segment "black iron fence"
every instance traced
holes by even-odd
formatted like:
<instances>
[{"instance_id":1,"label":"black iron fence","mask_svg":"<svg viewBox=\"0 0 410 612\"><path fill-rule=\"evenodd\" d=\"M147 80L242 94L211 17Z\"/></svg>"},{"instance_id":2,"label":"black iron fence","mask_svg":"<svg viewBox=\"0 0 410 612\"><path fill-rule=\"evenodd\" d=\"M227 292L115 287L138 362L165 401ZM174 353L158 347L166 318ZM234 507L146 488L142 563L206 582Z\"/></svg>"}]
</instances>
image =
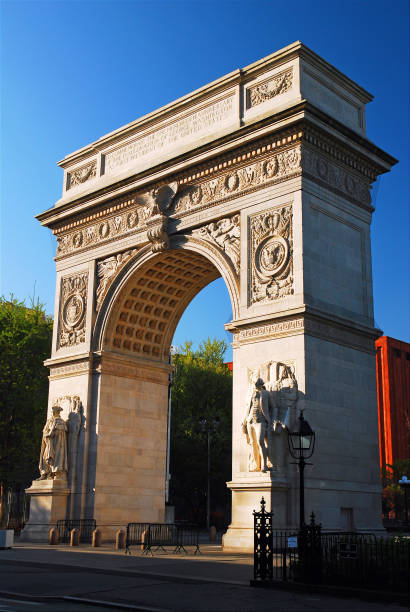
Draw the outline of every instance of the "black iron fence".
<instances>
[{"instance_id":1,"label":"black iron fence","mask_svg":"<svg viewBox=\"0 0 410 612\"><path fill-rule=\"evenodd\" d=\"M0 500L1 507L0 526L1 529L14 529L14 536L18 536L28 520L29 512L29 496L26 495L24 488L15 488L13 489L3 489Z\"/></svg>"},{"instance_id":2,"label":"black iron fence","mask_svg":"<svg viewBox=\"0 0 410 612\"><path fill-rule=\"evenodd\" d=\"M262 499L260 512L254 512L254 581L258 583L276 580L285 581L291 580L297 582L389 590L405 592L410 590L410 541L405 539L389 539L377 538L372 534L350 532L334 532L322 533L321 526L316 524L313 513L310 523L297 532L283 531L274 531L272 527L273 513L265 511L265 503Z\"/></svg>"},{"instance_id":3,"label":"black iron fence","mask_svg":"<svg viewBox=\"0 0 410 612\"><path fill-rule=\"evenodd\" d=\"M80 543L87 543L91 544L92 540L92 534L96 527L96 519L66 519L57 521L58 539L59 543L70 543L70 534L72 529L79 529L79 539Z\"/></svg>"},{"instance_id":4,"label":"black iron fence","mask_svg":"<svg viewBox=\"0 0 410 612\"><path fill-rule=\"evenodd\" d=\"M151 554L155 551L161 550L166 551L165 547L173 547L173 553L187 552L186 547L190 546L194 548L194 554L200 553L199 540L199 530L196 526L159 523L129 523L127 526L126 543L126 553L131 554L130 546L141 546L142 554Z\"/></svg>"}]
</instances>

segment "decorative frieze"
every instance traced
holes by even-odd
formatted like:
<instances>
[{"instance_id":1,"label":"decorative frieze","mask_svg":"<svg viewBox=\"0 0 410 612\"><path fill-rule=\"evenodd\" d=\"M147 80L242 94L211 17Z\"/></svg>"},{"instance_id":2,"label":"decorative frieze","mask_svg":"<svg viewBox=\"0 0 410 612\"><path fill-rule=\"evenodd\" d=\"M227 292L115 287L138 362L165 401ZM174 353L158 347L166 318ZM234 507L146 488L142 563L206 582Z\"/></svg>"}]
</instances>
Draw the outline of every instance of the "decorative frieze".
<instances>
[{"instance_id":1,"label":"decorative frieze","mask_svg":"<svg viewBox=\"0 0 410 612\"><path fill-rule=\"evenodd\" d=\"M338 192L345 197L349 197L368 206L372 203L369 189L369 181L360 180L358 176L347 171L327 157L312 150L310 147L304 146L303 151L302 163L303 173L307 173L314 178L319 180Z\"/></svg>"},{"instance_id":2,"label":"decorative frieze","mask_svg":"<svg viewBox=\"0 0 410 612\"><path fill-rule=\"evenodd\" d=\"M258 105L288 91L292 87L293 81L293 68L288 69L283 71L271 78L264 81L263 82L248 88L246 92L247 106L248 109Z\"/></svg>"},{"instance_id":3,"label":"decorative frieze","mask_svg":"<svg viewBox=\"0 0 410 612\"><path fill-rule=\"evenodd\" d=\"M73 187L84 183L96 177L97 169L97 164L96 160L92 161L92 162L74 170L68 173L67 174L67 190Z\"/></svg>"},{"instance_id":4,"label":"decorative frieze","mask_svg":"<svg viewBox=\"0 0 410 612\"><path fill-rule=\"evenodd\" d=\"M254 215L249 218L249 251L250 261L249 272L250 276L249 289L249 304L268 302L281 299L293 293L293 240L292 217L292 206L288 205L275 208L265 212Z\"/></svg>"},{"instance_id":5,"label":"decorative frieze","mask_svg":"<svg viewBox=\"0 0 410 612\"><path fill-rule=\"evenodd\" d=\"M97 277L96 300L96 310L100 308L102 301L109 287L120 270L129 259L137 253L138 249L132 249L119 253L97 262Z\"/></svg>"},{"instance_id":6,"label":"decorative frieze","mask_svg":"<svg viewBox=\"0 0 410 612\"><path fill-rule=\"evenodd\" d=\"M220 202L253 191L258 188L298 175L301 170L301 145L297 145L267 156L262 159L241 167L227 170L200 183L191 185L180 191L181 195L176 198L174 211L175 215L212 204L216 201Z\"/></svg>"},{"instance_id":7,"label":"decorative frieze","mask_svg":"<svg viewBox=\"0 0 410 612\"><path fill-rule=\"evenodd\" d=\"M86 317L87 299L88 272L83 272L75 275L63 277L61 283L58 342L58 348L68 347L80 344L85 342Z\"/></svg>"},{"instance_id":8,"label":"decorative frieze","mask_svg":"<svg viewBox=\"0 0 410 612\"><path fill-rule=\"evenodd\" d=\"M282 337L285 336L303 332L304 328L304 319L302 318L295 319L262 325L261 325L246 329L242 329L234 335L234 342L246 343L261 339Z\"/></svg>"},{"instance_id":9,"label":"decorative frieze","mask_svg":"<svg viewBox=\"0 0 410 612\"><path fill-rule=\"evenodd\" d=\"M57 234L57 257L67 255L85 248L94 246L98 244L107 242L120 236L124 236L133 232L140 225L140 209L134 207L125 211L119 210L113 214L108 214L110 210L104 215L96 216L97 220L89 224L78 227L73 230L66 233ZM135 203L134 199L129 203Z\"/></svg>"},{"instance_id":10,"label":"decorative frieze","mask_svg":"<svg viewBox=\"0 0 410 612\"><path fill-rule=\"evenodd\" d=\"M48 366L50 369L50 374L49 379L51 380L87 374L90 370L90 363L89 359L84 359L86 360L81 360L64 364L59 364L55 365L51 364Z\"/></svg>"},{"instance_id":11,"label":"decorative frieze","mask_svg":"<svg viewBox=\"0 0 410 612\"><path fill-rule=\"evenodd\" d=\"M192 235L212 243L224 252L230 260L238 276L240 271L240 215L238 214L229 217L223 218L192 231Z\"/></svg>"},{"instance_id":12,"label":"decorative frieze","mask_svg":"<svg viewBox=\"0 0 410 612\"><path fill-rule=\"evenodd\" d=\"M363 174L364 170L333 147L331 151L317 152L318 144L301 145L298 140L303 137L303 132L299 131L248 152L234 156L229 160L193 174L182 177L173 182L136 193L126 201L115 202L105 209L73 224L68 224L55 230L58 243L57 257L65 256L101 243L108 242L135 232L150 230L148 239L161 249L167 247L168 224L159 216L157 225L153 221L157 214L171 218L179 218L260 189L303 174L324 184L342 195L366 206L370 205L369 183L371 179ZM307 134L310 143L313 138L311 130Z\"/></svg>"}]
</instances>

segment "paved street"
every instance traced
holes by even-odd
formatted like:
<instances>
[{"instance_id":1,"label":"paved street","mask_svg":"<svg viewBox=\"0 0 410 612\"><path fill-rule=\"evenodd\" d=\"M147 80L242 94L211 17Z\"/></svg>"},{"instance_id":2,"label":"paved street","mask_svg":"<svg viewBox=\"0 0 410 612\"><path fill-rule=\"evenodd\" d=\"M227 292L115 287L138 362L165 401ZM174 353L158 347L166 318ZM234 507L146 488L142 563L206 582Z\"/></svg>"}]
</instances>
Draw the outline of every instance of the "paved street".
<instances>
[{"instance_id":1,"label":"paved street","mask_svg":"<svg viewBox=\"0 0 410 612\"><path fill-rule=\"evenodd\" d=\"M405 607L394 604L372 602L279 590L256 589L249 586L253 560L251 555L229 554L223 553L218 546L202 546L203 554L199 556L180 556L159 554L149 559L134 550L131 557L107 547L101 549L58 547L25 544L16 546L13 550L0 551L0 612L35 610L107 610L97 602L104 602L112 609L127 609L188 612L197 611L254 612L276 610L296 611L300 610L369 611L405 611ZM72 597L95 602L86 606L77 601L51 599L51 597ZM9 593L22 597L20 601L9 600ZM32 596L29 602L24 602L24 596Z\"/></svg>"}]
</instances>

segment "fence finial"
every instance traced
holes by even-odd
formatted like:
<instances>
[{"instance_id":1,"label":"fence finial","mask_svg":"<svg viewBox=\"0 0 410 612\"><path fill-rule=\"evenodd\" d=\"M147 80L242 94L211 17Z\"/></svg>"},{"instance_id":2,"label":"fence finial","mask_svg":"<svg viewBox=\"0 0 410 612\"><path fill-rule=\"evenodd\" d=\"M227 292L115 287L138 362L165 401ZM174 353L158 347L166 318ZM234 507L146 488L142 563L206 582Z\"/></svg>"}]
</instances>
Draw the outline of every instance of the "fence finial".
<instances>
[{"instance_id":1,"label":"fence finial","mask_svg":"<svg viewBox=\"0 0 410 612\"><path fill-rule=\"evenodd\" d=\"M266 503L263 497L261 499L261 511L264 515L265 511L265 507Z\"/></svg>"}]
</instances>

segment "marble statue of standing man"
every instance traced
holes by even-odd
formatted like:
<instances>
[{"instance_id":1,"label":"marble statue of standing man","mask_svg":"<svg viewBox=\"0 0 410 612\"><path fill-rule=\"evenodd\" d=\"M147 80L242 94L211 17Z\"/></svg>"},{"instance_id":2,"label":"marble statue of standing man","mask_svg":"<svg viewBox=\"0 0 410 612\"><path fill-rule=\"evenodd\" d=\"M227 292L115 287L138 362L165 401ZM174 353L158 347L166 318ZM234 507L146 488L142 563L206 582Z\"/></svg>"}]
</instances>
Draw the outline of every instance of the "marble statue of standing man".
<instances>
[{"instance_id":1,"label":"marble statue of standing man","mask_svg":"<svg viewBox=\"0 0 410 612\"><path fill-rule=\"evenodd\" d=\"M246 409L246 415L242 424L242 428L247 437L247 441L250 447L251 453L250 460L251 458L250 467L251 471L261 471L265 472L268 470L269 450L272 426L272 412L274 407L270 393L265 389L264 382L260 377L254 382L255 386L253 390L252 395Z\"/></svg>"},{"instance_id":2,"label":"marble statue of standing man","mask_svg":"<svg viewBox=\"0 0 410 612\"><path fill-rule=\"evenodd\" d=\"M61 407L57 406L52 406L52 415L47 421L43 430L43 435L40 455L39 468L41 476L38 480L52 479L56 479L60 480L66 478L68 469L67 450L67 426L65 421L60 417Z\"/></svg>"}]
</instances>

